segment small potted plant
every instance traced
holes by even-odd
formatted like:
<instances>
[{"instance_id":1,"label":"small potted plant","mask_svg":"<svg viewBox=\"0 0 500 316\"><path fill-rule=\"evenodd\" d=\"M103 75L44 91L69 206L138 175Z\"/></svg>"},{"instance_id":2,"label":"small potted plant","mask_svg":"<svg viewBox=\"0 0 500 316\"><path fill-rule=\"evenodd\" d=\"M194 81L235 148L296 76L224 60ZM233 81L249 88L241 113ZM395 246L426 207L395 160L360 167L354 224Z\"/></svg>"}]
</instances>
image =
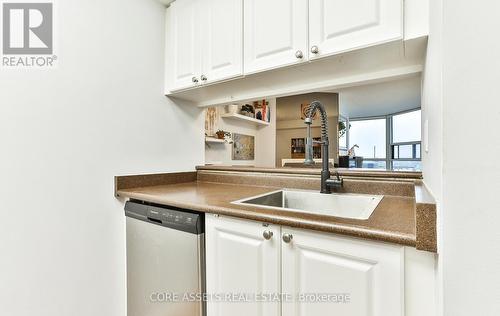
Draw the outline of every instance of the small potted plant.
<instances>
[{"instance_id":1,"label":"small potted plant","mask_svg":"<svg viewBox=\"0 0 500 316\"><path fill-rule=\"evenodd\" d=\"M226 132L222 130L218 130L216 133L217 138L220 139L225 139L226 136L230 136L230 133L228 132Z\"/></svg>"}]
</instances>

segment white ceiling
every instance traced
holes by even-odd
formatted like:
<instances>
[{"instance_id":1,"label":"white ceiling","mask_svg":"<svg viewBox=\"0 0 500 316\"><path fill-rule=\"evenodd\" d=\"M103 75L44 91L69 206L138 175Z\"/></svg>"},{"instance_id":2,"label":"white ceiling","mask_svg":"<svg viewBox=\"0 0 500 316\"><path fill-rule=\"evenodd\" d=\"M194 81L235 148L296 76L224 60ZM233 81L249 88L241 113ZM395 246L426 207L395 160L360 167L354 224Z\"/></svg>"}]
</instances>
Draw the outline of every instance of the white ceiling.
<instances>
[{"instance_id":1,"label":"white ceiling","mask_svg":"<svg viewBox=\"0 0 500 316\"><path fill-rule=\"evenodd\" d=\"M160 2L166 5L170 5L170 3L171 3L175 0L157 0Z\"/></svg>"},{"instance_id":2,"label":"white ceiling","mask_svg":"<svg viewBox=\"0 0 500 316\"><path fill-rule=\"evenodd\" d=\"M387 82L347 88L334 91L339 93L339 108L341 115L352 118L357 117L379 116L407 110L417 108L421 106L421 80L420 76L413 77Z\"/></svg>"}]
</instances>

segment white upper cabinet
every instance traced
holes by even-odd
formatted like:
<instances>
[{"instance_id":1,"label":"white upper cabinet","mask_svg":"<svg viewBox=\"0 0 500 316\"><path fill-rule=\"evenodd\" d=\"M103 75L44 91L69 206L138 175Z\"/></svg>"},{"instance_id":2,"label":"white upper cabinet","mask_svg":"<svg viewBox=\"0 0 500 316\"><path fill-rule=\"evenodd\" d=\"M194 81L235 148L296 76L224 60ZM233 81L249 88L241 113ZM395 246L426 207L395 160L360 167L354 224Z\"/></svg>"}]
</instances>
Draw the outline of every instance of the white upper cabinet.
<instances>
[{"instance_id":1,"label":"white upper cabinet","mask_svg":"<svg viewBox=\"0 0 500 316\"><path fill-rule=\"evenodd\" d=\"M242 0L179 0L172 3L167 16L171 22L167 25L167 57L172 59L166 63L170 65L167 69L167 81L170 85L169 90L180 90L198 86L208 83L240 76L243 72L243 15Z\"/></svg>"},{"instance_id":2,"label":"white upper cabinet","mask_svg":"<svg viewBox=\"0 0 500 316\"><path fill-rule=\"evenodd\" d=\"M172 66L167 70L170 74L167 73L170 77L171 90L179 89L194 85L198 82L201 71L200 38L199 17L200 13L199 6L200 0L183 0L172 3L170 9L171 10L169 27L170 26L169 35L170 43L167 43L167 49L171 50L168 58L173 59L169 64Z\"/></svg>"},{"instance_id":3,"label":"white upper cabinet","mask_svg":"<svg viewBox=\"0 0 500 316\"><path fill-rule=\"evenodd\" d=\"M217 217L207 214L205 223L206 257L206 290L209 295L214 294L268 294L280 292L280 226L269 225L265 226L261 223L241 220L230 218ZM253 300L249 302L236 302L211 300L207 301L207 316L280 316L280 304L276 302L265 302L261 300Z\"/></svg>"},{"instance_id":4,"label":"white upper cabinet","mask_svg":"<svg viewBox=\"0 0 500 316\"><path fill-rule=\"evenodd\" d=\"M342 78L342 72L336 73L336 68L308 65L311 60L358 50L372 61L388 56L377 47L372 50L380 56L368 52L371 46L398 41L414 39L416 50L420 49L419 38L428 35L428 1L420 0L176 0L167 8L166 61L166 94L189 100L203 100L203 104L217 102L223 103L243 101L253 94L258 98L264 80L255 80L256 77L267 78L267 87L278 94L282 93L278 87L282 78L296 79L298 90L336 76ZM353 67L360 72L371 72L370 63L353 62ZM234 87L228 82L212 87L211 83L226 81L256 73L261 74L234 82ZM283 71L278 80L274 76L277 72L262 73L269 70L302 64ZM195 87L207 87L201 92L187 91ZM396 46L391 44L381 46L389 51ZM299 78L294 70L304 71L305 75ZM407 61L399 58L400 64ZM286 86L293 87L292 82ZM242 96L239 100L235 94Z\"/></svg>"},{"instance_id":5,"label":"white upper cabinet","mask_svg":"<svg viewBox=\"0 0 500 316\"><path fill-rule=\"evenodd\" d=\"M338 315L347 316L403 316L404 288L404 247L371 242L337 236L282 227L283 235L292 236L282 243L282 290L284 294L294 295L301 294L337 294L344 295L344 302L335 302L333 296L325 301L312 303L314 297L289 303L283 303L282 315L293 316L305 315L324 316Z\"/></svg>"},{"instance_id":6,"label":"white upper cabinet","mask_svg":"<svg viewBox=\"0 0 500 316\"><path fill-rule=\"evenodd\" d=\"M275 68L286 65L298 63L308 60L307 45L307 0L244 0L244 70L245 74L252 73Z\"/></svg>"},{"instance_id":7,"label":"white upper cabinet","mask_svg":"<svg viewBox=\"0 0 500 316\"><path fill-rule=\"evenodd\" d=\"M200 77L201 81L212 82L231 78L239 76L243 74L243 0L204 0L201 21L201 30L203 45L201 49L202 61L202 73Z\"/></svg>"},{"instance_id":8,"label":"white upper cabinet","mask_svg":"<svg viewBox=\"0 0 500 316\"><path fill-rule=\"evenodd\" d=\"M310 60L338 53L365 47L403 38L403 11L402 0L309 0L309 42Z\"/></svg>"}]
</instances>

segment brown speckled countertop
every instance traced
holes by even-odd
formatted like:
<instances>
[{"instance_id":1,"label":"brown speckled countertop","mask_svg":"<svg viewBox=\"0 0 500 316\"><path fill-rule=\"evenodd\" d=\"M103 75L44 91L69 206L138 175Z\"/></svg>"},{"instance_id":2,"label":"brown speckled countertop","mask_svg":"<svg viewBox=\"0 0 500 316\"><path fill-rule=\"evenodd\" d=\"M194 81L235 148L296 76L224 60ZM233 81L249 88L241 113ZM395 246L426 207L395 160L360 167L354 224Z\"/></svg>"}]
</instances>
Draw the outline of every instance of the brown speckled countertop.
<instances>
[{"instance_id":1,"label":"brown speckled countertop","mask_svg":"<svg viewBox=\"0 0 500 316\"><path fill-rule=\"evenodd\" d=\"M216 178L208 178L210 173L201 176L195 172L185 172L160 175L142 176L135 176L117 177L116 184L116 195L121 197L134 199L203 212L212 213L301 228L334 233L410 246L423 250L435 252L435 223L433 219L434 214L429 209L430 204L426 200L424 204L416 203L416 196L383 195L385 196L368 220L358 220L304 213L275 210L231 203L233 201L281 189L284 186L272 186L273 182L256 182L252 185L245 183L238 184L230 183L222 183L218 174ZM417 214L419 214L423 225L420 231L424 235L417 237ZM421 192L422 188L417 184L417 192Z\"/></svg>"}]
</instances>

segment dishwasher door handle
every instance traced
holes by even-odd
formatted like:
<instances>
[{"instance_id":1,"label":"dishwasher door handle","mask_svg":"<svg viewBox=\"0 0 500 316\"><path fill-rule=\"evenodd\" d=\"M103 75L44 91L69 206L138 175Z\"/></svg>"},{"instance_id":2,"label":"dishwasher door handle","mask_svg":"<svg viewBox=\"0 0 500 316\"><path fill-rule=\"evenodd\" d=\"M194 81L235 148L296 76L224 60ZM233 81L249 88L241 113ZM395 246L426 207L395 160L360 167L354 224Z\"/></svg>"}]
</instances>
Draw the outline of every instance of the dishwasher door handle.
<instances>
[{"instance_id":1,"label":"dishwasher door handle","mask_svg":"<svg viewBox=\"0 0 500 316\"><path fill-rule=\"evenodd\" d=\"M163 224L163 222L161 220L150 217L147 217L148 221L159 224Z\"/></svg>"}]
</instances>

